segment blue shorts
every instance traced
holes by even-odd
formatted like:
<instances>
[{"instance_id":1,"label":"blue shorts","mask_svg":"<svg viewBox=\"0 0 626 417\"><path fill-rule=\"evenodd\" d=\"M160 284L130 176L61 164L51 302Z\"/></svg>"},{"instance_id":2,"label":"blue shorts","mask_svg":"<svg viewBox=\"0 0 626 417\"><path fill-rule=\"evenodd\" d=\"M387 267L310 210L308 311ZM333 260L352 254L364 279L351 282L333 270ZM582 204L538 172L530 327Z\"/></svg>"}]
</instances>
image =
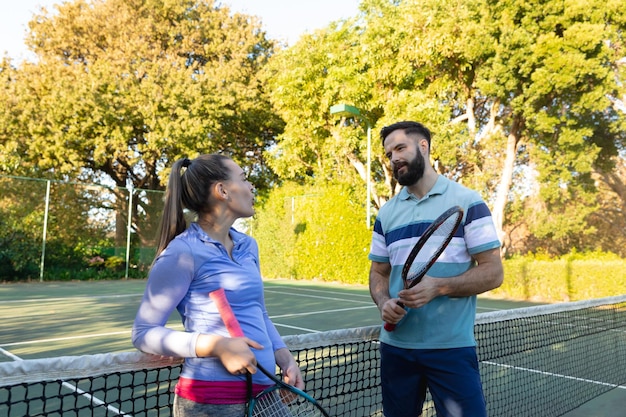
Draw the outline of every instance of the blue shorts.
<instances>
[{"instance_id":1,"label":"blue shorts","mask_svg":"<svg viewBox=\"0 0 626 417\"><path fill-rule=\"evenodd\" d=\"M417 417L421 415L427 387L430 392L438 417L486 417L486 406L480 376L476 351L474 347L426 350L422 349L404 349L381 343L380 347L381 365L381 380L384 417Z\"/></svg>"}]
</instances>

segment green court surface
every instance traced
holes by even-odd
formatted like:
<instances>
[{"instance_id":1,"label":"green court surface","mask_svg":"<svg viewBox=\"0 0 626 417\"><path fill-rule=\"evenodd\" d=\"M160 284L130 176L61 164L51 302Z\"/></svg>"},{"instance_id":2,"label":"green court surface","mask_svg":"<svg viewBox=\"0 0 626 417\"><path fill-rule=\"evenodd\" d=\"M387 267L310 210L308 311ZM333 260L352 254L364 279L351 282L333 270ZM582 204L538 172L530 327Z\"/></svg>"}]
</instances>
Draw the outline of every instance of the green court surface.
<instances>
[{"instance_id":1,"label":"green court surface","mask_svg":"<svg viewBox=\"0 0 626 417\"><path fill-rule=\"evenodd\" d=\"M130 338L132 323L145 287L145 280L124 280L116 281L0 284L0 362L18 361L22 359L34 359L134 351ZM366 286L335 284L321 282L282 280L267 280L265 284L266 303L270 316L281 334L285 336L376 325L381 324L378 310L373 303ZM626 390L621 386L607 395L601 396L566 415L566 417L592 416L601 417L618 417L626 407ZM486 361L481 369L495 368L502 381L515 386L517 377L537 376L537 384L553 384L555 374ZM478 298L478 313L482 313L538 305L535 303L500 300L482 296ZM168 324L172 327L182 329L179 317L175 313ZM12 416L31 415L19 406L10 411ZM97 415L117 415L115 411L101 409ZM569 378L566 383L579 384L582 380ZM567 345L557 345L558 350L567 351ZM534 401L522 392L523 401ZM168 388L164 396L169 399ZM494 394L499 395L497 386Z\"/></svg>"},{"instance_id":2,"label":"green court surface","mask_svg":"<svg viewBox=\"0 0 626 417\"><path fill-rule=\"evenodd\" d=\"M115 281L30 283L6 284L0 285L0 361L115 352L135 350L130 341L130 329L145 286L145 280L122 280ZM271 280L265 282L266 308L282 336L380 324L379 312L370 298L367 286L334 284L307 281ZM479 297L478 312L483 312L534 305L533 303L505 301ZM173 327L182 328L179 317L175 314L170 321Z\"/></svg>"}]
</instances>

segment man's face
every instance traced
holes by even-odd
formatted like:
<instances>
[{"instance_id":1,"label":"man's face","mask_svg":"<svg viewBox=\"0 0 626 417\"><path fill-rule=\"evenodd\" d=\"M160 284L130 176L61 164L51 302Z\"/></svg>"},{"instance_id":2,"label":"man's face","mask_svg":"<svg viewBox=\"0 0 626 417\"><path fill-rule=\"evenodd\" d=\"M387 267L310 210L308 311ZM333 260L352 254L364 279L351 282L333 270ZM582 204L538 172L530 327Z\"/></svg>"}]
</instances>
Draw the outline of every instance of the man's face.
<instances>
[{"instance_id":1,"label":"man's face","mask_svg":"<svg viewBox=\"0 0 626 417\"><path fill-rule=\"evenodd\" d=\"M415 184L423 177L425 169L425 160L417 145L420 138L413 136L407 136L403 130L397 130L389 134L385 140L384 145L385 152L390 161L394 176L400 185L407 186Z\"/></svg>"}]
</instances>

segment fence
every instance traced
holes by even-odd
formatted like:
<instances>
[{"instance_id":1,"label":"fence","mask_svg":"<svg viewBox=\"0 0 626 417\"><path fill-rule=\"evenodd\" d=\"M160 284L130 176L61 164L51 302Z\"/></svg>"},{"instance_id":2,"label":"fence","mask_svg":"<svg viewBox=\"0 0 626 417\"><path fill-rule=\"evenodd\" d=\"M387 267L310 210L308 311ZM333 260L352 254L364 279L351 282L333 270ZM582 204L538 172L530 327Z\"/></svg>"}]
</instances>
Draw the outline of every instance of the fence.
<instances>
[{"instance_id":1,"label":"fence","mask_svg":"<svg viewBox=\"0 0 626 417\"><path fill-rule=\"evenodd\" d=\"M154 256L159 221L163 206L163 191L148 190L6 176L0 176L0 281L45 279L103 278L144 276Z\"/></svg>"},{"instance_id":2,"label":"fence","mask_svg":"<svg viewBox=\"0 0 626 417\"><path fill-rule=\"evenodd\" d=\"M155 253L158 226L163 207L163 191L157 191L5 176L0 176L0 281L145 278ZM308 193L297 195L298 190L289 190L286 196L279 193L258 211L249 231L260 243L262 274L268 278L315 279L367 284L369 263L367 256L371 232L362 226L363 211L361 206L352 204L353 199L336 187L325 193ZM492 294L508 298L544 301L570 301L604 297L626 293L626 260L600 258L536 260L532 256L505 260L505 283Z\"/></svg>"}]
</instances>

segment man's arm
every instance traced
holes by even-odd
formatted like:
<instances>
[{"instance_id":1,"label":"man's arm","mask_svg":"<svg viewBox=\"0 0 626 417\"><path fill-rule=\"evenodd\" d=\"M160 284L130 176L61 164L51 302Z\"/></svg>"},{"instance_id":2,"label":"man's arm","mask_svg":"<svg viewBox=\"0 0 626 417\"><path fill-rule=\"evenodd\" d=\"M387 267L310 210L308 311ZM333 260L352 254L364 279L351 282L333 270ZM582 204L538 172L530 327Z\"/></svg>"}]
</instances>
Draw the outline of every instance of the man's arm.
<instances>
[{"instance_id":1,"label":"man's arm","mask_svg":"<svg viewBox=\"0 0 626 417\"><path fill-rule=\"evenodd\" d=\"M407 307L418 308L426 304L436 297L441 296L461 297L470 296L482 293L498 287L503 283L503 268L498 247L497 248L491 250L479 253L473 257L477 265L462 274L455 277L443 278L436 278L426 275L421 282L411 289L400 291L399 298Z\"/></svg>"},{"instance_id":2,"label":"man's arm","mask_svg":"<svg viewBox=\"0 0 626 417\"><path fill-rule=\"evenodd\" d=\"M397 304L398 298L390 298L389 289L389 280L392 266L388 263L381 263L372 261L370 270L369 283L370 294L373 300L378 307L381 313L381 317L385 322L392 323L397 323L407 312Z\"/></svg>"}]
</instances>

